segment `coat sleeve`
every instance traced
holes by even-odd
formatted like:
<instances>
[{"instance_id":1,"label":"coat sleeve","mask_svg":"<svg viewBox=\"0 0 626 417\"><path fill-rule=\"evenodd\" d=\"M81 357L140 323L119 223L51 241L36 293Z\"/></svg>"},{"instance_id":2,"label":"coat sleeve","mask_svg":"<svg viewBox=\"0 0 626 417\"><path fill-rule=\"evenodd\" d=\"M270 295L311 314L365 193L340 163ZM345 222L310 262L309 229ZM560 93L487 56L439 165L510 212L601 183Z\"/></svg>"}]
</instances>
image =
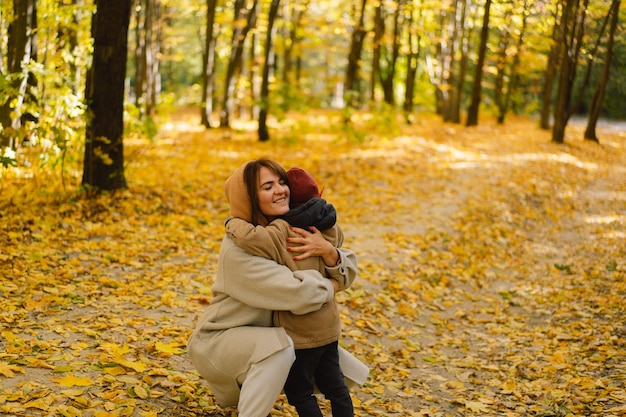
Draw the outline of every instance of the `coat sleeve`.
<instances>
[{"instance_id":1,"label":"coat sleeve","mask_svg":"<svg viewBox=\"0 0 626 417\"><path fill-rule=\"evenodd\" d=\"M283 258L286 246L286 239L289 233L289 224L285 220L277 219L273 221L267 226L256 226L242 219L236 218L231 218L226 223L226 234L239 246L252 255L261 256L282 263Z\"/></svg>"},{"instance_id":2,"label":"coat sleeve","mask_svg":"<svg viewBox=\"0 0 626 417\"><path fill-rule=\"evenodd\" d=\"M352 284L358 275L358 268L356 254L351 250L343 248L337 248L340 259L338 265L333 267L326 267L327 275L328 278L332 278L338 281L340 290L344 290L352 285Z\"/></svg>"},{"instance_id":3,"label":"coat sleeve","mask_svg":"<svg viewBox=\"0 0 626 417\"><path fill-rule=\"evenodd\" d=\"M223 287L221 291L249 306L269 310L288 310L298 314L304 314L319 310L325 303L332 302L334 293L331 283L316 270L291 271L288 267L281 265L274 261L247 253L241 248L233 244L223 256L223 271L226 276L222 283Z\"/></svg>"}]
</instances>

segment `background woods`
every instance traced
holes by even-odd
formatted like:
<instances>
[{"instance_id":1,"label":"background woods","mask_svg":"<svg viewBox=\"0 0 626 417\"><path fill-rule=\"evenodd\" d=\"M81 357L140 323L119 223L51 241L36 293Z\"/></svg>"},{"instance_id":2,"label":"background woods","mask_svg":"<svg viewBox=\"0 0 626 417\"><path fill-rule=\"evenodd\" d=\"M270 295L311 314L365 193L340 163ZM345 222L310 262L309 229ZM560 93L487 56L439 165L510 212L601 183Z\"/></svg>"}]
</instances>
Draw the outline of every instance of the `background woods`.
<instances>
[{"instance_id":1,"label":"background woods","mask_svg":"<svg viewBox=\"0 0 626 417\"><path fill-rule=\"evenodd\" d=\"M48 159L56 152L76 159L85 145L83 184L108 189L123 187L123 132L155 135L155 117L179 106L197 106L202 126L231 128L233 118L257 122L260 141L271 138L267 120L283 120L288 111L322 108L341 110L347 127L356 111L392 112L401 108L406 122L419 120L420 112L435 112L447 122L472 126L479 123L479 111L505 124L507 114L539 116L541 128L552 129L552 140L561 144L568 121L575 113L588 117L585 138L598 141L595 129L599 117L622 118L626 91L625 66L626 45L620 1L547 1L539 0L489 1L375 1L334 2L239 0L232 2L219 0L201 1L133 0L130 15L107 21L104 6L87 0L14 0L0 5L1 59L0 115L3 165L16 164L24 146ZM93 88L119 89L119 81L90 79L87 74L102 74L101 67L124 75L125 88L101 106ZM103 62L97 49L109 32L119 32L125 41L107 45L104 54L127 54L127 58ZM91 127L100 125L112 127L110 132L93 134ZM125 11L129 6L120 0L106 3ZM121 119L111 108L123 106L125 118ZM92 20L106 26L100 32Z\"/></svg>"}]
</instances>

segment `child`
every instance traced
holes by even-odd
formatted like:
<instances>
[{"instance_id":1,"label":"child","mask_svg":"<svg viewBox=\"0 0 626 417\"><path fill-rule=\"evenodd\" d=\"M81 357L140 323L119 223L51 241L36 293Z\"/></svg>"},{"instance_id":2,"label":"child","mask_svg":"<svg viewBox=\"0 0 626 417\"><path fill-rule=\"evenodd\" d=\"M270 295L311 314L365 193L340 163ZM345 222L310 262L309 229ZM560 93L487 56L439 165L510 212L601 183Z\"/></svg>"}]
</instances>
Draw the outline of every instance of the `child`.
<instances>
[{"instance_id":1,"label":"child","mask_svg":"<svg viewBox=\"0 0 626 417\"><path fill-rule=\"evenodd\" d=\"M296 350L296 359L292 367L284 389L288 400L296 409L300 417L322 417L314 392L315 384L325 397L330 400L334 417L354 417L353 404L339 364L338 342L341 332L341 321L337 305L333 302L327 304L318 311L303 315L297 315L288 311L274 311L274 326L283 327L292 339ZM287 237L300 237L289 229L291 225L305 229L314 226L336 247L340 247L343 242L343 234L336 222L336 212L333 206L321 198L321 194L315 181L307 172L299 168L291 168L288 172L290 191L290 212L273 221L267 227L253 225L245 220L233 218L226 223L226 233L235 243L251 254L272 259L294 270L316 269L325 276L327 267L319 256L295 261L287 248Z\"/></svg>"}]
</instances>

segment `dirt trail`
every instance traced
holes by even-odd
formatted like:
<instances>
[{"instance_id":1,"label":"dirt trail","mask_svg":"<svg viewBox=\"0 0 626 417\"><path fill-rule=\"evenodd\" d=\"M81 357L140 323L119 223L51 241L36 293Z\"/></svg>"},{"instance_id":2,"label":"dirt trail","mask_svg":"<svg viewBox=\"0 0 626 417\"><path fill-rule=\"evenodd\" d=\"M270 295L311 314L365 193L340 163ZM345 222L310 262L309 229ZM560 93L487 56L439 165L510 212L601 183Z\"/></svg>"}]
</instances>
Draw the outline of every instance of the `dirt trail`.
<instances>
[{"instance_id":1,"label":"dirt trail","mask_svg":"<svg viewBox=\"0 0 626 417\"><path fill-rule=\"evenodd\" d=\"M184 343L209 298L226 208L221 192L223 180L243 159L275 153L295 164L315 170L327 188L325 194L337 208L348 246L358 254L361 276L352 289L339 295L344 323L343 344L371 367L371 380L354 392L357 416L577 416L612 417L626 413L626 331L624 325L626 280L626 137L622 131L601 132L601 146L582 142L580 128L570 129L565 145L551 145L548 135L524 122L465 129L425 122L389 139L341 146L314 139L297 149L289 144L252 145L250 139L219 138L219 133L188 129L166 133L154 146L139 145L129 173L133 189L113 200L61 202L52 194L32 211L7 205L7 233L12 239L8 252L0 257L3 310L0 315L0 415L15 416L227 416L233 411L215 406L184 352ZM293 412L281 399L272 415L290 417ZM68 375L90 379L77 387Z\"/></svg>"},{"instance_id":2,"label":"dirt trail","mask_svg":"<svg viewBox=\"0 0 626 417\"><path fill-rule=\"evenodd\" d=\"M599 286L606 277L619 284L609 299L623 300L610 317L623 317L626 268L626 171L624 167L624 134L585 155L581 150L596 146L578 141L564 147L533 141L502 144L491 140L454 143L453 130L448 141L412 140L420 145L415 154L403 153L415 171L407 170L407 179L389 191L390 200L372 209L369 228L357 223L346 231L355 238L349 243L367 266L371 261L374 272L361 285L372 302L387 302L386 309L398 312L400 304L414 298L418 314L378 314L378 321L368 331L369 350L391 355L390 361L376 364L373 374L386 381L384 393L374 391L369 398L383 397L389 405L397 400L400 408L411 415L448 416L479 415L563 415L567 409L559 401L524 386L524 381L538 380L537 374L552 364L532 362L555 346L576 337L562 329L582 319L608 323L612 319L599 317L598 301L608 292L599 290L599 294L574 295L575 300L559 299L555 294L579 285L592 274L598 275L586 285ZM620 388L614 406L624 397L624 365L615 357L602 369L588 370L599 378L613 379ZM622 360L626 357L623 321L611 327L612 345ZM432 288L427 292L419 285L399 284L399 276L431 279ZM554 374L541 384L543 389L559 391L564 383ZM393 209L391 224L378 225L376 212ZM571 346L572 366L589 347ZM408 368L406 378L392 376L398 360ZM573 415L613 415L588 408ZM358 352L361 341L357 336L350 346Z\"/></svg>"}]
</instances>

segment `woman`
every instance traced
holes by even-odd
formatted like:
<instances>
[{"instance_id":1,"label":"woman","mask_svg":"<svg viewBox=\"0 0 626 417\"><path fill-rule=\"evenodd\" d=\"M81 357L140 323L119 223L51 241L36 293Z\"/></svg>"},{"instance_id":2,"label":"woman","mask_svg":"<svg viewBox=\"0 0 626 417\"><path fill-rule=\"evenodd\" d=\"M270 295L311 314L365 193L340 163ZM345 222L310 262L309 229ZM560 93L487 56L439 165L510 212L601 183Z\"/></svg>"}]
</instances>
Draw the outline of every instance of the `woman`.
<instances>
[{"instance_id":1,"label":"woman","mask_svg":"<svg viewBox=\"0 0 626 417\"><path fill-rule=\"evenodd\" d=\"M327 266L327 279L315 270L292 271L272 260L250 255L225 235L220 252L217 276L212 288L213 296L210 306L200 319L188 343L188 350L192 363L207 382L219 404L223 406L237 406L239 417L267 417L282 389L295 357L293 343L282 327L272 327L272 311L285 310L300 314L312 312L333 301L334 293L349 286L357 274L356 257L352 251L334 248L318 231L311 233L298 229L303 237L289 239L302 246L292 248L299 260L319 255ZM272 219L288 212L290 195L286 171L276 162L263 159L249 162L238 169L225 183L225 193L230 205L230 216L245 219L255 225L267 225Z\"/></svg>"}]
</instances>

